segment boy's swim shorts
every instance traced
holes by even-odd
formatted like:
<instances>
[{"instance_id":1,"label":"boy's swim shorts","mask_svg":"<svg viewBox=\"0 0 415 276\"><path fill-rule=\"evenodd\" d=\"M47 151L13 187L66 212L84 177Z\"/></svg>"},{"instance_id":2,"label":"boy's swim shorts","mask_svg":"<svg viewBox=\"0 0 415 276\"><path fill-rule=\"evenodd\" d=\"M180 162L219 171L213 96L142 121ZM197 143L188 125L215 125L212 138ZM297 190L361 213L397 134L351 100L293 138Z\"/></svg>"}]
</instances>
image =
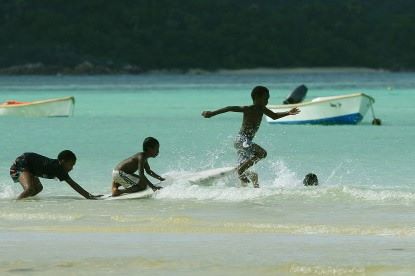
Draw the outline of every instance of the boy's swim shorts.
<instances>
[{"instance_id":1,"label":"boy's swim shorts","mask_svg":"<svg viewBox=\"0 0 415 276\"><path fill-rule=\"evenodd\" d=\"M10 175L12 179L15 183L20 181L19 180L20 173L24 171L27 165L27 163L24 157L24 155L18 156L10 168Z\"/></svg>"},{"instance_id":2,"label":"boy's swim shorts","mask_svg":"<svg viewBox=\"0 0 415 276\"><path fill-rule=\"evenodd\" d=\"M119 170L113 170L112 175L112 180L117 183L121 185L125 188L129 188L135 185L138 185L139 181L139 176L135 174L129 174Z\"/></svg>"}]
</instances>

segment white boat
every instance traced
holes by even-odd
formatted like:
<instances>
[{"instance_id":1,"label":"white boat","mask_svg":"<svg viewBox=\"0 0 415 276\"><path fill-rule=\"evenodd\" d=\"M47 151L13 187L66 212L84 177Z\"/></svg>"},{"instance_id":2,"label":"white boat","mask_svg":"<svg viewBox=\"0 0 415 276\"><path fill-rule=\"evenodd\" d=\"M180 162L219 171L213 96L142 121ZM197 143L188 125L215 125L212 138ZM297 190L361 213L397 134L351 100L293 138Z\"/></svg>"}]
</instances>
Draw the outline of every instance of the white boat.
<instances>
[{"instance_id":1,"label":"white boat","mask_svg":"<svg viewBox=\"0 0 415 276\"><path fill-rule=\"evenodd\" d=\"M63 117L72 116L74 108L75 100L73 96L67 97L27 102L7 101L0 104L0 116L6 116L29 117Z\"/></svg>"},{"instance_id":2,"label":"white boat","mask_svg":"<svg viewBox=\"0 0 415 276\"><path fill-rule=\"evenodd\" d=\"M267 107L274 112L285 112L295 107L299 108L301 112L299 114L291 116L287 116L276 120L266 117L267 122L274 124L356 124L362 121L369 108L371 108L373 117L375 118L373 108L374 98L371 97L363 93L356 93L354 94L350 94L337 96L321 97L315 98L310 101L302 102L294 104L274 105L268 105Z\"/></svg>"}]
</instances>

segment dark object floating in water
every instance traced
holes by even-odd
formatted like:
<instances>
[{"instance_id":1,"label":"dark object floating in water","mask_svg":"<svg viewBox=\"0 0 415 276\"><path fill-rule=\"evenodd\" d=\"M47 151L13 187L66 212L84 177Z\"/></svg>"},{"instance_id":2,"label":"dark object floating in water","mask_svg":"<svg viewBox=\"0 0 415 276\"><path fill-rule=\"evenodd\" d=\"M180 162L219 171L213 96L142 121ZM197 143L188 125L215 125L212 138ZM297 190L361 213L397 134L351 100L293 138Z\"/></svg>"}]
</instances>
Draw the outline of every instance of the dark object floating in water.
<instances>
[{"instance_id":1,"label":"dark object floating in water","mask_svg":"<svg viewBox=\"0 0 415 276\"><path fill-rule=\"evenodd\" d=\"M318 180L317 176L313 173L310 173L306 175L303 181L303 184L306 186L317 186L318 184Z\"/></svg>"},{"instance_id":2,"label":"dark object floating in water","mask_svg":"<svg viewBox=\"0 0 415 276\"><path fill-rule=\"evenodd\" d=\"M299 103L303 101L307 93L308 89L305 85L300 85L293 91L291 93L283 102L283 104L294 104Z\"/></svg>"}]
</instances>

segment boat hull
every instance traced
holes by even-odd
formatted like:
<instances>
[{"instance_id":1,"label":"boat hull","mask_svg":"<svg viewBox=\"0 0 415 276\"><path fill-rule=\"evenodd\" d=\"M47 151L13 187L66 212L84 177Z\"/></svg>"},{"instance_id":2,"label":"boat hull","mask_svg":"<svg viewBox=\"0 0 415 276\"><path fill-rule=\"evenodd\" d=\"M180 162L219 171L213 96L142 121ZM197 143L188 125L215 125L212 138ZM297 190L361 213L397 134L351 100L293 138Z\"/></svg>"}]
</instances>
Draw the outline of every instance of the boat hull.
<instances>
[{"instance_id":1,"label":"boat hull","mask_svg":"<svg viewBox=\"0 0 415 276\"><path fill-rule=\"evenodd\" d=\"M276 120L266 117L267 122L274 124L356 124L361 122L374 100L371 96L361 93L353 94L339 96L315 98L311 101L298 104L288 105L281 105L267 106L274 112L284 112L289 110L294 107L298 107L301 112L294 116L287 116Z\"/></svg>"},{"instance_id":2,"label":"boat hull","mask_svg":"<svg viewBox=\"0 0 415 276\"><path fill-rule=\"evenodd\" d=\"M73 114L75 100L74 97L64 97L66 98L61 98L30 102L26 103L12 104L0 104L0 116L32 117L65 117L72 116Z\"/></svg>"}]
</instances>

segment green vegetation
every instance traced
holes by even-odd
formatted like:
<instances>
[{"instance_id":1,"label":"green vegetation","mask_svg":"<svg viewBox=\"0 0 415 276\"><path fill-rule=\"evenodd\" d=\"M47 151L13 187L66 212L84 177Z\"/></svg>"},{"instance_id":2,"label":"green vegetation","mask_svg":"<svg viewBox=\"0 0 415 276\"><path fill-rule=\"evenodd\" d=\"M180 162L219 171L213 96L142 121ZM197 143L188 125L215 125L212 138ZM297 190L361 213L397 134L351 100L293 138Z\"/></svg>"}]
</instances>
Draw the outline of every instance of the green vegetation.
<instances>
[{"instance_id":1,"label":"green vegetation","mask_svg":"<svg viewBox=\"0 0 415 276\"><path fill-rule=\"evenodd\" d=\"M0 4L0 68L31 63L41 63L54 71L64 67L74 67L86 61L99 66L103 72L132 65L134 71L160 69L181 69L198 68L210 70L221 68L233 69L263 67L284 68L297 67L365 67L398 70L415 70L415 1L407 0L207 0L124 0L117 1L92 0L2 0Z\"/></svg>"}]
</instances>

